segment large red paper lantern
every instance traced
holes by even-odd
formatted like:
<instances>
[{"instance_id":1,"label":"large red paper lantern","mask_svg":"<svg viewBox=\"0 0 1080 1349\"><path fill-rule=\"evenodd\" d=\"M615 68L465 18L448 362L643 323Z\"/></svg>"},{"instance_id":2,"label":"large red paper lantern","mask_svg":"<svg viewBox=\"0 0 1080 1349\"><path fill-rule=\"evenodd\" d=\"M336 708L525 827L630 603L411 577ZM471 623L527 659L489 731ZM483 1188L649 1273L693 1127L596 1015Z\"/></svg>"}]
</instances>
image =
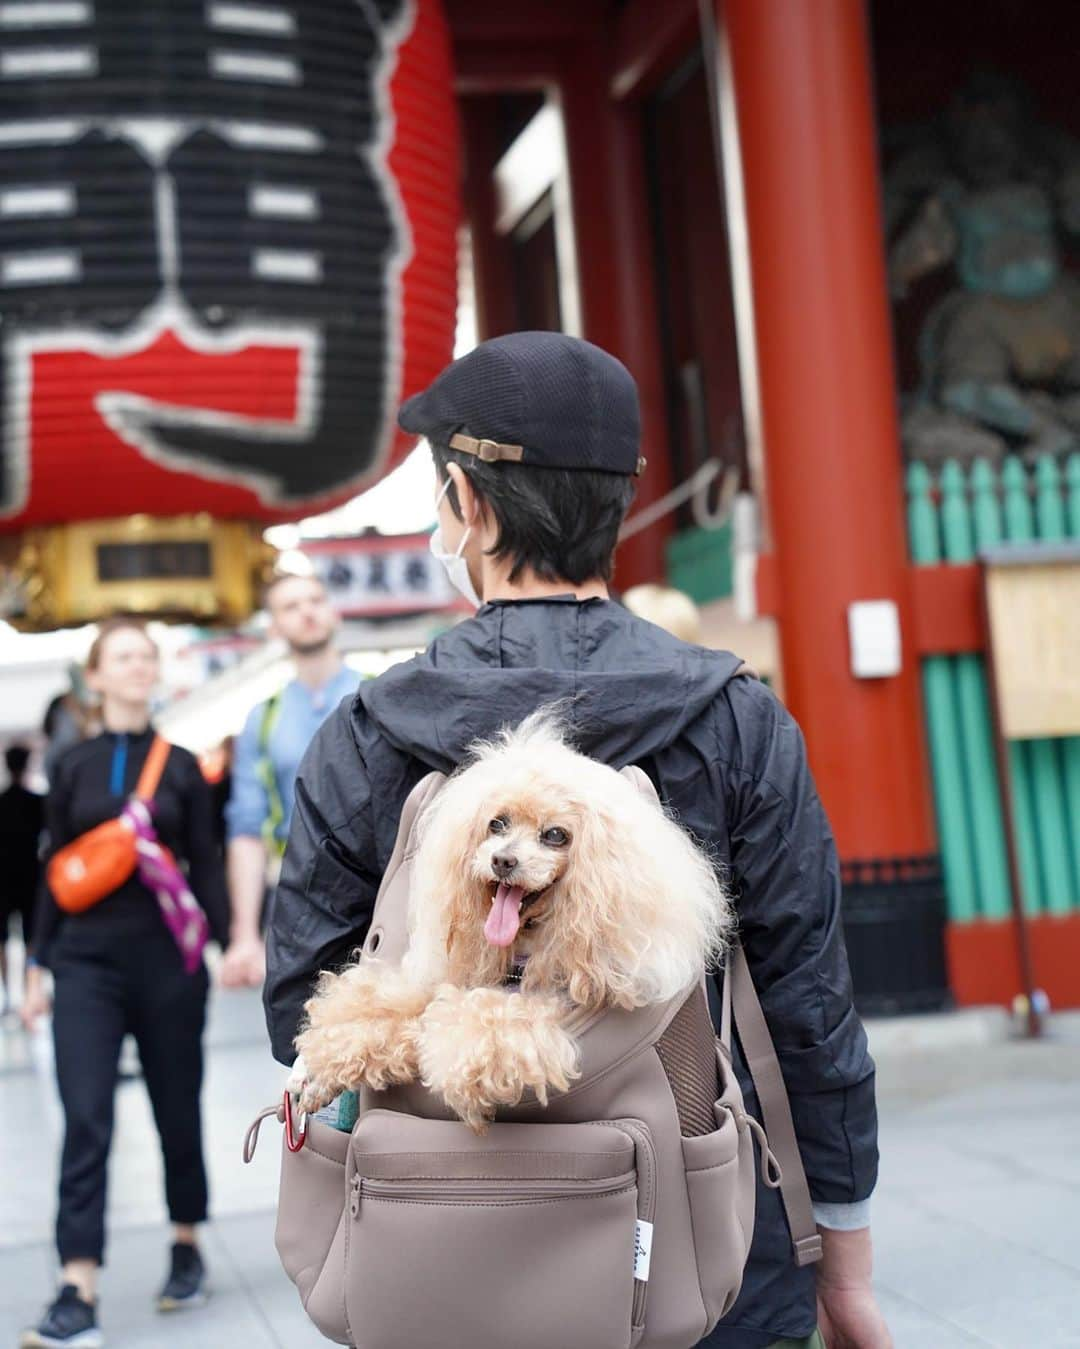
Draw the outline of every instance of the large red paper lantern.
<instances>
[{"instance_id":1,"label":"large red paper lantern","mask_svg":"<svg viewBox=\"0 0 1080 1349\"><path fill-rule=\"evenodd\" d=\"M231 549L237 567L237 523L291 520L342 501L385 473L405 447L394 420L399 401L430 381L451 356L456 300L458 136L447 27L438 0L78 0L8 0L0 11L0 534L20 536L31 578L26 618L31 625L70 621L121 605L230 618L245 605L219 564ZM89 566L94 575L63 579L63 572Z\"/></svg>"}]
</instances>

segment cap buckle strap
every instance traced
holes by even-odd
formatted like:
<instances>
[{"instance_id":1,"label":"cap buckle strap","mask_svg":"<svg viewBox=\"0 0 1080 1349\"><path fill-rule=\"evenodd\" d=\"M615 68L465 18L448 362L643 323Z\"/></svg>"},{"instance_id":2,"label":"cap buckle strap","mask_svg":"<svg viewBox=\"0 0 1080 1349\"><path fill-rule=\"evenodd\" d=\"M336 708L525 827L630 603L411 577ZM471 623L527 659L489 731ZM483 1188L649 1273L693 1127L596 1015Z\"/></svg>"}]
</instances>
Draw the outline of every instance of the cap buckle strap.
<instances>
[{"instance_id":1,"label":"cap buckle strap","mask_svg":"<svg viewBox=\"0 0 1080 1349\"><path fill-rule=\"evenodd\" d=\"M459 432L452 435L449 440L449 448L473 455L486 464L501 461L522 462L524 455L524 447L520 445L500 443L486 438L478 439ZM638 456L633 474L636 478L643 473L647 464L645 457Z\"/></svg>"},{"instance_id":2,"label":"cap buckle strap","mask_svg":"<svg viewBox=\"0 0 1080 1349\"><path fill-rule=\"evenodd\" d=\"M477 439L462 433L455 433L449 439L449 448L461 451L475 456L483 462L490 463L502 460L506 461L519 462L523 460L524 450L523 446L495 442L489 439Z\"/></svg>"}]
</instances>

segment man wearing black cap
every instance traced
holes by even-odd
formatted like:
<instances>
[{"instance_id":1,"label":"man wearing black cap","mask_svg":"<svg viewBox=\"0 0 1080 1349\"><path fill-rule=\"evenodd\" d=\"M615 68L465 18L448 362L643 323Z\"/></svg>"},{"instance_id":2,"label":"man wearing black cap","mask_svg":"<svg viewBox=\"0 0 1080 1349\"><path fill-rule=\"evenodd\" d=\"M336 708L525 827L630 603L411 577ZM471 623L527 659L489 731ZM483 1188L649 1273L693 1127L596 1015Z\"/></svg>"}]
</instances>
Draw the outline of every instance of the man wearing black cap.
<instances>
[{"instance_id":1,"label":"man wearing black cap","mask_svg":"<svg viewBox=\"0 0 1080 1349\"><path fill-rule=\"evenodd\" d=\"M450 772L465 759L469 745L553 701L565 698L579 749L614 767L640 764L679 819L727 865L738 903L742 941L781 1062L825 1252L822 1265L797 1268L778 1192L759 1185L754 1243L739 1299L706 1344L731 1349L762 1349L777 1342L813 1346L818 1310L830 1344L886 1349L892 1344L871 1292L868 1202L877 1168L874 1068L853 1003L840 925L839 868L829 827L811 780L799 729L766 687L741 672L738 657L685 644L627 612L607 595L618 531L643 468L636 385L621 363L590 343L553 333L518 333L483 343L402 407L399 421L431 445L438 481L438 529L432 543L458 587L479 605L477 615L438 638L426 652L366 684L323 725L301 766L287 853L268 932L267 1016L275 1057L289 1065L303 1004L320 969L341 966L364 938L407 794L431 770ZM750 1112L757 1112L752 1085L738 1056L736 1066Z\"/></svg>"}]
</instances>

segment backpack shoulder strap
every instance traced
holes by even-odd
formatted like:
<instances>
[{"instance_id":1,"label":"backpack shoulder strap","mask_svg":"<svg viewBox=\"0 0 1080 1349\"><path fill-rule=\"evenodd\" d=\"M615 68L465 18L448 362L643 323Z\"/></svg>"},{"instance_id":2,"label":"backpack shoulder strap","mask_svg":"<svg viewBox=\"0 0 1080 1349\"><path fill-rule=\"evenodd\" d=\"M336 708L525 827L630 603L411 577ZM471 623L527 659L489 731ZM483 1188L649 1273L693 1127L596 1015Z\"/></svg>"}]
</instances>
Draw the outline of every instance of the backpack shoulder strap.
<instances>
[{"instance_id":1,"label":"backpack shoulder strap","mask_svg":"<svg viewBox=\"0 0 1080 1349\"><path fill-rule=\"evenodd\" d=\"M822 1247L812 1209L812 1204L796 1137L790 1103L773 1043L750 973L742 945L736 942L729 950L724 976L721 1042L729 1055L732 1011L749 1072L755 1088L769 1145L781 1168L780 1191L792 1238L796 1264L802 1266L821 1260Z\"/></svg>"},{"instance_id":2,"label":"backpack shoulder strap","mask_svg":"<svg viewBox=\"0 0 1080 1349\"><path fill-rule=\"evenodd\" d=\"M154 799L172 746L162 735L155 735L134 790L134 795L141 800L148 802Z\"/></svg>"},{"instance_id":3,"label":"backpack shoulder strap","mask_svg":"<svg viewBox=\"0 0 1080 1349\"><path fill-rule=\"evenodd\" d=\"M260 752L264 753L268 751L270 738L280 716L282 692L278 690L269 696L264 703L260 720L257 744Z\"/></svg>"},{"instance_id":4,"label":"backpack shoulder strap","mask_svg":"<svg viewBox=\"0 0 1080 1349\"><path fill-rule=\"evenodd\" d=\"M418 824L424 811L447 780L446 774L433 771L421 779L411 791L402 808L396 841L380 885L368 933L363 948L365 954L376 955L392 964L401 963L408 946L408 903L413 859L418 847Z\"/></svg>"},{"instance_id":5,"label":"backpack shoulder strap","mask_svg":"<svg viewBox=\"0 0 1080 1349\"><path fill-rule=\"evenodd\" d=\"M280 836L280 831L285 819L285 810L270 751L270 740L281 714L282 693L279 689L266 700L260 719L257 741L258 754L255 769L257 779L267 795L268 812L262 826L262 838L270 856L280 859L284 855L285 841Z\"/></svg>"},{"instance_id":6,"label":"backpack shoulder strap","mask_svg":"<svg viewBox=\"0 0 1080 1349\"><path fill-rule=\"evenodd\" d=\"M769 1145L781 1168L780 1192L791 1234L796 1264L800 1266L820 1261L822 1252L805 1173L796 1137L788 1096L775 1050L741 944L736 942L730 947L723 980L720 1042L730 1062L732 1023L736 1027L757 1096ZM620 770L644 793L659 800L654 786L642 769L632 765ZM739 674L752 674L748 667L741 667Z\"/></svg>"}]
</instances>

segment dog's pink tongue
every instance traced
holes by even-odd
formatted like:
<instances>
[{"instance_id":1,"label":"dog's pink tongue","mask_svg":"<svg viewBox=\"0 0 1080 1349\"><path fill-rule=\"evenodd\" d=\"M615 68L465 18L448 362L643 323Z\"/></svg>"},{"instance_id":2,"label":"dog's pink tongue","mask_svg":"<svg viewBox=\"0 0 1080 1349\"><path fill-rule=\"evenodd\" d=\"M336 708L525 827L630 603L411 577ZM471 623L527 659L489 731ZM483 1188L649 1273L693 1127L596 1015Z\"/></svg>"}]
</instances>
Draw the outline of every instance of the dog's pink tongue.
<instances>
[{"instance_id":1,"label":"dog's pink tongue","mask_svg":"<svg viewBox=\"0 0 1080 1349\"><path fill-rule=\"evenodd\" d=\"M484 929L485 936L490 944L500 947L507 947L515 940L520 924L520 909L524 895L523 887L517 886L508 886L504 883L499 883Z\"/></svg>"}]
</instances>

